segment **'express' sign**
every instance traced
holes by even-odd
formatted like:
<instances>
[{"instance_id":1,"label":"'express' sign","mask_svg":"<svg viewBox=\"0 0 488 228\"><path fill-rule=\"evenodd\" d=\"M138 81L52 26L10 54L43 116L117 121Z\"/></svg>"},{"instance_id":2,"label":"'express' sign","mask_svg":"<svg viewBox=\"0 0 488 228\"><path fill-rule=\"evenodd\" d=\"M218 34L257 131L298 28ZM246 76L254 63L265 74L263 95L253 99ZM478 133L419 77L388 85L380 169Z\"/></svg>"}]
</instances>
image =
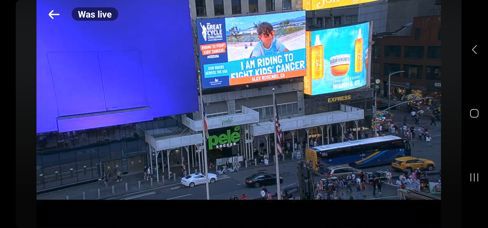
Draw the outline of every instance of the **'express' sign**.
<instances>
[{"instance_id":1,"label":"'express' sign","mask_svg":"<svg viewBox=\"0 0 488 228\"><path fill-rule=\"evenodd\" d=\"M328 98L328 103L334 103L343 101L347 101L352 99L352 96L350 95L343 95L345 96L334 97Z\"/></svg>"}]
</instances>

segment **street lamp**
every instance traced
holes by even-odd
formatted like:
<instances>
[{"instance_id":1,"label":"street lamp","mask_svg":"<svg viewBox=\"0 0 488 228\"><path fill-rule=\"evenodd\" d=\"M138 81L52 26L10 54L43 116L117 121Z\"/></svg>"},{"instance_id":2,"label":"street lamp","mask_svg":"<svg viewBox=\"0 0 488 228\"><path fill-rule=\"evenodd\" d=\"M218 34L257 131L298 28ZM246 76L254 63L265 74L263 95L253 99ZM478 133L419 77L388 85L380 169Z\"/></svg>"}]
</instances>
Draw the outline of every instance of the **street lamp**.
<instances>
[{"instance_id":1,"label":"street lamp","mask_svg":"<svg viewBox=\"0 0 488 228\"><path fill-rule=\"evenodd\" d=\"M393 75L405 72L406 71L401 70L403 71L398 71L390 73L388 76L388 107L390 107L390 103L391 89L390 90L391 86L391 76L393 76Z\"/></svg>"},{"instance_id":2,"label":"street lamp","mask_svg":"<svg viewBox=\"0 0 488 228\"><path fill-rule=\"evenodd\" d=\"M374 91L374 98L373 111L373 115L375 115L377 108L377 90L379 87L379 83L380 85L381 81L380 79L376 79L375 81L374 88L373 93Z\"/></svg>"}]
</instances>

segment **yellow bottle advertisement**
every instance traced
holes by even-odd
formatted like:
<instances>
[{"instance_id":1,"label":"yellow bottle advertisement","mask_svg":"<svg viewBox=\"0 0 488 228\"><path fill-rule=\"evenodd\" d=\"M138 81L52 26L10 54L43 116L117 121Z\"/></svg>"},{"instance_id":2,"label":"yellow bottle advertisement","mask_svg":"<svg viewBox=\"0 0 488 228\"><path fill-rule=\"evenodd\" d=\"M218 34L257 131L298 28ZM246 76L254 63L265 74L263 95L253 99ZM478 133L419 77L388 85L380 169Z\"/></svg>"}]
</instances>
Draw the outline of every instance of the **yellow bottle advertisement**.
<instances>
[{"instance_id":1,"label":"yellow bottle advertisement","mask_svg":"<svg viewBox=\"0 0 488 228\"><path fill-rule=\"evenodd\" d=\"M315 95L332 93L350 90L366 86L369 79L369 73L367 68L368 50L371 38L370 27L370 22L366 22L353 25L327 29L311 31L307 41L307 66L309 69L307 72L307 83L311 81L311 93L307 85L306 94Z\"/></svg>"},{"instance_id":2,"label":"yellow bottle advertisement","mask_svg":"<svg viewBox=\"0 0 488 228\"><path fill-rule=\"evenodd\" d=\"M357 38L355 41L355 55L354 59L355 63L355 72L357 73L362 71L363 65L363 40L362 36L361 29L359 29Z\"/></svg>"},{"instance_id":3,"label":"yellow bottle advertisement","mask_svg":"<svg viewBox=\"0 0 488 228\"><path fill-rule=\"evenodd\" d=\"M316 34L315 38L315 42L311 49L311 67L312 79L315 80L322 79L324 76L324 47L321 42L320 40L320 36Z\"/></svg>"},{"instance_id":4,"label":"yellow bottle advertisement","mask_svg":"<svg viewBox=\"0 0 488 228\"><path fill-rule=\"evenodd\" d=\"M311 67L309 63L311 63L311 53L310 40L311 32L307 31L306 32L306 38L305 36L306 42L306 59L307 63L306 68L306 74L304 78L304 93L307 94L311 95L312 93L312 82L311 71Z\"/></svg>"}]
</instances>

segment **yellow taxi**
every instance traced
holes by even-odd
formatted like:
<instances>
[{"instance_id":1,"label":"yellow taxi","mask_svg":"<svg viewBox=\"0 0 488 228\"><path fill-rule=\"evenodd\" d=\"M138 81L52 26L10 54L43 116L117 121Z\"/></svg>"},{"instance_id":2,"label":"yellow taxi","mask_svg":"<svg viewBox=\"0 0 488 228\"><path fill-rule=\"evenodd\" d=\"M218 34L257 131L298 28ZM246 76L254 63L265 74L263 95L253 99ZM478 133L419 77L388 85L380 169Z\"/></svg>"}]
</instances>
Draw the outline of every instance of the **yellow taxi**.
<instances>
[{"instance_id":1,"label":"yellow taxi","mask_svg":"<svg viewBox=\"0 0 488 228\"><path fill-rule=\"evenodd\" d=\"M405 157L400 157L395 159L391 164L391 166L395 169L403 171L407 170L411 172L417 169L433 171L435 167L435 163L431 160L420 158L408 156Z\"/></svg>"}]
</instances>

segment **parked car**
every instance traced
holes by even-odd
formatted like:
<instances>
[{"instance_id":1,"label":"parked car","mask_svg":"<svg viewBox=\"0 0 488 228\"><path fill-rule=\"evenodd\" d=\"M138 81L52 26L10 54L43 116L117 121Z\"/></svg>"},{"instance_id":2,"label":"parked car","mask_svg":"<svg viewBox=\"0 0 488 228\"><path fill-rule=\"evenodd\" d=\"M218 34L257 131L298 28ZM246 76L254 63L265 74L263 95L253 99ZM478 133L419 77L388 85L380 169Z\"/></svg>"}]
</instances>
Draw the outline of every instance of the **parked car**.
<instances>
[{"instance_id":1,"label":"parked car","mask_svg":"<svg viewBox=\"0 0 488 228\"><path fill-rule=\"evenodd\" d=\"M353 174L357 175L361 173L361 170L354 168L346 164L346 165L329 166L329 167L324 168L324 175L328 178L345 178L349 175Z\"/></svg>"},{"instance_id":2,"label":"parked car","mask_svg":"<svg viewBox=\"0 0 488 228\"><path fill-rule=\"evenodd\" d=\"M193 187L196 185L203 184L207 183L206 182L205 174L201 173L193 173L181 178L181 184L188 187ZM213 183L218 180L217 177L217 175L212 173L208 173L208 179L210 183Z\"/></svg>"},{"instance_id":3,"label":"parked car","mask_svg":"<svg viewBox=\"0 0 488 228\"><path fill-rule=\"evenodd\" d=\"M253 187L258 187L266 185L272 185L276 184L276 174L270 174L263 172L258 172L260 173L256 173L251 176L246 178L245 181L246 186ZM283 183L283 179L284 178L280 177L280 183Z\"/></svg>"},{"instance_id":4,"label":"parked car","mask_svg":"<svg viewBox=\"0 0 488 228\"><path fill-rule=\"evenodd\" d=\"M411 172L417 169L423 170L427 170L431 171L435 169L435 163L431 160L420 158L408 156L404 157L400 157L395 159L391 164L392 167L397 170L403 171L407 170Z\"/></svg>"}]
</instances>

